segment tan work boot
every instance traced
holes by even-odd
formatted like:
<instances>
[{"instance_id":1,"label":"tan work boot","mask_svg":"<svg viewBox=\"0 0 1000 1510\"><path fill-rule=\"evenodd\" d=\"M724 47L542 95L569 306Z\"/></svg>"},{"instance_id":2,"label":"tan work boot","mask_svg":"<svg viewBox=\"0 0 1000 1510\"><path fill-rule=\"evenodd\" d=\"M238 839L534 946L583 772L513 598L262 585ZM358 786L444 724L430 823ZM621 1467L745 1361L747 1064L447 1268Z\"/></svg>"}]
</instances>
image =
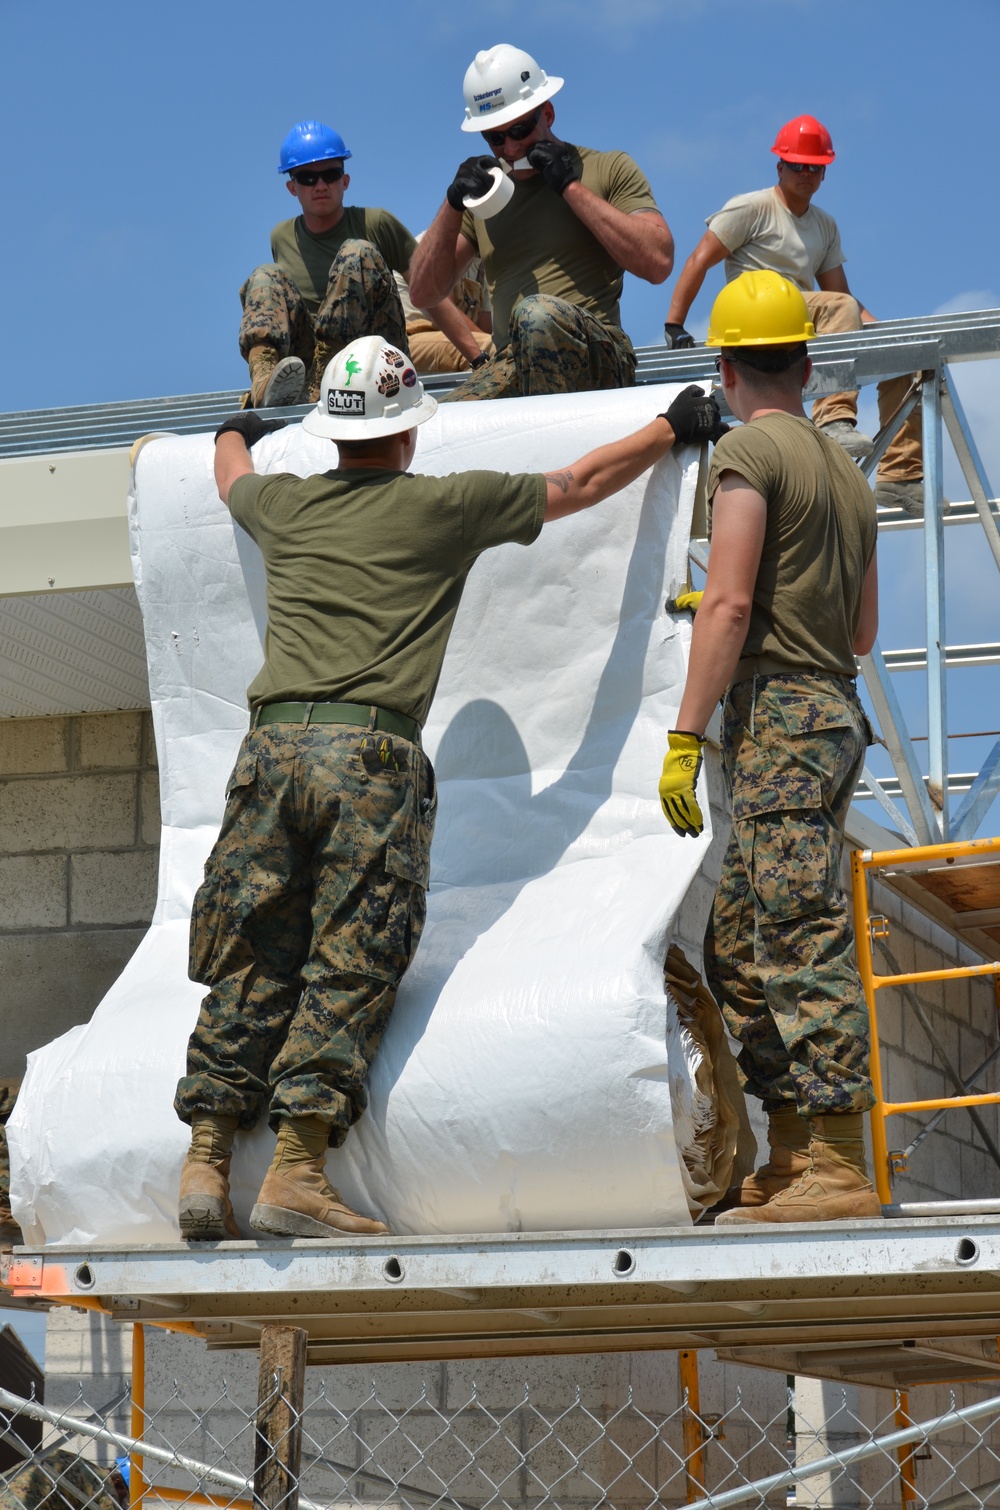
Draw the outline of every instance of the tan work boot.
<instances>
[{"instance_id":1,"label":"tan work boot","mask_svg":"<svg viewBox=\"0 0 1000 1510\"><path fill-rule=\"evenodd\" d=\"M359 1215L343 1202L338 1192L329 1183L325 1174L325 1157L321 1156L276 1170L272 1167L266 1175L250 1219L251 1226L257 1231L284 1236L320 1238L340 1238L348 1234L366 1236L388 1235L390 1229L382 1223Z\"/></svg>"},{"instance_id":2,"label":"tan work boot","mask_svg":"<svg viewBox=\"0 0 1000 1510\"><path fill-rule=\"evenodd\" d=\"M19 1226L13 1219L9 1197L0 1195L0 1252L11 1252L14 1246L23 1244L23 1235Z\"/></svg>"},{"instance_id":3,"label":"tan work boot","mask_svg":"<svg viewBox=\"0 0 1000 1510\"><path fill-rule=\"evenodd\" d=\"M733 1209L757 1208L766 1204L798 1179L809 1167L809 1123L799 1115L795 1105L790 1105L768 1113L768 1132L769 1160L740 1183L731 1187L713 1210L719 1215Z\"/></svg>"},{"instance_id":4,"label":"tan work boot","mask_svg":"<svg viewBox=\"0 0 1000 1510\"><path fill-rule=\"evenodd\" d=\"M240 1238L242 1234L237 1226L229 1194L229 1179L232 1143L239 1118L196 1114L192 1120L192 1142L182 1169L179 1194L179 1224L182 1238L187 1241L220 1241Z\"/></svg>"},{"instance_id":5,"label":"tan work boot","mask_svg":"<svg viewBox=\"0 0 1000 1510\"><path fill-rule=\"evenodd\" d=\"M331 343L316 340L313 356L305 383L306 391L303 399L312 402L319 402L322 380L325 369L329 362L336 353Z\"/></svg>"},{"instance_id":6,"label":"tan work boot","mask_svg":"<svg viewBox=\"0 0 1000 1510\"><path fill-rule=\"evenodd\" d=\"M249 407L255 409L288 406L305 400L305 364L297 357L279 358L277 350L269 346L258 346L250 350L247 358L251 379Z\"/></svg>"},{"instance_id":7,"label":"tan work boot","mask_svg":"<svg viewBox=\"0 0 1000 1510\"><path fill-rule=\"evenodd\" d=\"M733 1209L718 1216L717 1225L756 1223L812 1223L882 1216L880 1200L868 1177L864 1153L862 1113L837 1113L810 1118L809 1167L800 1177L766 1204L754 1209Z\"/></svg>"}]
</instances>

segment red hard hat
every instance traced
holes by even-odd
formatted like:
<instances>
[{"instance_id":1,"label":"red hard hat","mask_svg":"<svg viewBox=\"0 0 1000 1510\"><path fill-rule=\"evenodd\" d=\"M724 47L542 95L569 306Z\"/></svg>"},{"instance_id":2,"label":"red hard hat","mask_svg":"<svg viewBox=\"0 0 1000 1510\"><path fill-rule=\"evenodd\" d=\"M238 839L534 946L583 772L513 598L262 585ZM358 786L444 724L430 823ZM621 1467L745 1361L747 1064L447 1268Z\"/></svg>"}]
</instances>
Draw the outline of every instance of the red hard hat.
<instances>
[{"instance_id":1,"label":"red hard hat","mask_svg":"<svg viewBox=\"0 0 1000 1510\"><path fill-rule=\"evenodd\" d=\"M771 151L785 162L829 165L834 160L835 154L829 132L817 119L809 115L801 115L784 124L778 133Z\"/></svg>"}]
</instances>

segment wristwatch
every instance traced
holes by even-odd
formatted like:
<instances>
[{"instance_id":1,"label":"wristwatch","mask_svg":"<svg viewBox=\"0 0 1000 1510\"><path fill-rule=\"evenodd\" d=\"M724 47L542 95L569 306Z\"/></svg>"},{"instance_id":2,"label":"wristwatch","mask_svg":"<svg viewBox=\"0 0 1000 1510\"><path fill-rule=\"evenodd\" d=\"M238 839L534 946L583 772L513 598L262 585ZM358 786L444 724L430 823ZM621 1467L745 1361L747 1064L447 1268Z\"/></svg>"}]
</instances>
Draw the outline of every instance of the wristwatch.
<instances>
[{"instance_id":1,"label":"wristwatch","mask_svg":"<svg viewBox=\"0 0 1000 1510\"><path fill-rule=\"evenodd\" d=\"M475 370L485 365L489 360L488 354L484 351L480 351L478 355L469 361L469 366L471 370Z\"/></svg>"}]
</instances>

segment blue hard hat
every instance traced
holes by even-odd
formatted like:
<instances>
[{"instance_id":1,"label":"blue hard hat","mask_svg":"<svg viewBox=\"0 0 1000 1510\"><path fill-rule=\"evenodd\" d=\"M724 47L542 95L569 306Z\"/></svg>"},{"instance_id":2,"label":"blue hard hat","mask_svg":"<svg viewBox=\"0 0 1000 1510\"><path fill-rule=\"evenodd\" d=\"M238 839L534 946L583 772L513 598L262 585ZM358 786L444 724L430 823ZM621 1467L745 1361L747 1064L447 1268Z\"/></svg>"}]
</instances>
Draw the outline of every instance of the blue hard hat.
<instances>
[{"instance_id":1,"label":"blue hard hat","mask_svg":"<svg viewBox=\"0 0 1000 1510\"><path fill-rule=\"evenodd\" d=\"M352 156L339 133L321 122L309 120L296 124L287 135L281 147L279 173L289 173L305 164L333 159L346 159Z\"/></svg>"}]
</instances>

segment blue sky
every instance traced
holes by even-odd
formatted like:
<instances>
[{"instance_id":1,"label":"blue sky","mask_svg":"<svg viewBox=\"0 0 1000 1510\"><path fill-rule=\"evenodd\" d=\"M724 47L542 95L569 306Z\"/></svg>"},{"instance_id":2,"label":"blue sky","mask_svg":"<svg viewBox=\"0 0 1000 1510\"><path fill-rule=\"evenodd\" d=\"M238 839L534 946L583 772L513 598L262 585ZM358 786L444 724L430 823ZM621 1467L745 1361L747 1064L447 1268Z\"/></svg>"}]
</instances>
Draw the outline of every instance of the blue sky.
<instances>
[{"instance_id":1,"label":"blue sky","mask_svg":"<svg viewBox=\"0 0 1000 1510\"><path fill-rule=\"evenodd\" d=\"M417 232L430 221L471 139L461 133L463 73L477 50L504 40L524 47L567 83L556 99L558 134L589 146L626 148L644 168L675 236L679 266L702 232L705 216L732 195L773 181L771 141L783 120L807 110L829 125L838 155L818 199L840 223L851 286L884 319L1000 304L994 114L1000 31L999 0L956 0L951 4L794 0L550 0L516 15L430 0L387 6L279 7L256 0L177 1L152 10L115 0L85 8L58 0L38 10L0 0L5 68L2 166L9 276L7 361L0 365L0 411L234 388L246 379L237 349L239 283L268 253L269 230L293 208L276 170L279 143L294 121L317 116L339 129L354 152L349 201L386 206ZM1000 640L996 572L976 530L948 531L950 642ZM883 551L883 645L922 645L920 536L887 539ZM1000 443L993 420L1000 397L1000 362L962 367L956 376L990 474L1000 477ZM628 278L624 321L636 344L659 341L672 282L657 289ZM998 728L999 677L964 672L980 679L973 694L955 680L955 712L966 728ZM900 678L917 733L923 733L919 677ZM990 739L956 747L955 769L977 768ZM691 315L692 328L702 327L722 273L716 270ZM968 496L950 473L954 497Z\"/></svg>"}]
</instances>

